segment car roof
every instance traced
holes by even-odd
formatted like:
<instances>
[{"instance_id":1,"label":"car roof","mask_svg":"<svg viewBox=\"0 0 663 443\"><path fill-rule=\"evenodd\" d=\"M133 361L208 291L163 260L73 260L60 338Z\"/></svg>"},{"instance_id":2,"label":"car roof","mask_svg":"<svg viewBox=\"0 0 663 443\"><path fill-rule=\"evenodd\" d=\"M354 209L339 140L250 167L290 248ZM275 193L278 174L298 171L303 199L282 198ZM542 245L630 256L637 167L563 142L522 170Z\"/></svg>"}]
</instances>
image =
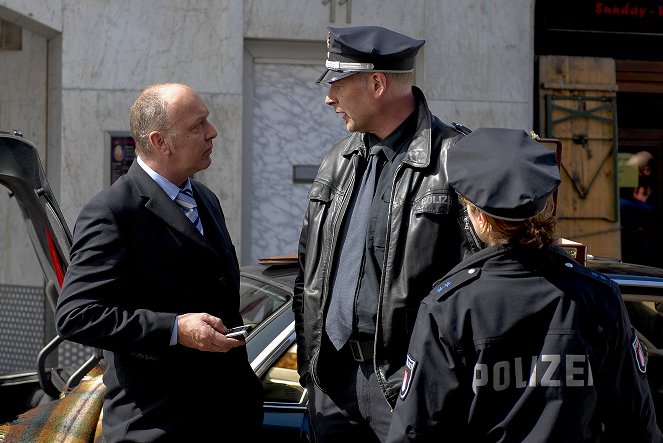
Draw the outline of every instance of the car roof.
<instances>
[{"instance_id":1,"label":"car roof","mask_svg":"<svg viewBox=\"0 0 663 443\"><path fill-rule=\"evenodd\" d=\"M640 276L644 278L655 279L663 279L663 269L659 268L636 264L617 261L616 260L590 256L587 261L586 266L591 269L607 274L614 275L625 275Z\"/></svg>"}]
</instances>

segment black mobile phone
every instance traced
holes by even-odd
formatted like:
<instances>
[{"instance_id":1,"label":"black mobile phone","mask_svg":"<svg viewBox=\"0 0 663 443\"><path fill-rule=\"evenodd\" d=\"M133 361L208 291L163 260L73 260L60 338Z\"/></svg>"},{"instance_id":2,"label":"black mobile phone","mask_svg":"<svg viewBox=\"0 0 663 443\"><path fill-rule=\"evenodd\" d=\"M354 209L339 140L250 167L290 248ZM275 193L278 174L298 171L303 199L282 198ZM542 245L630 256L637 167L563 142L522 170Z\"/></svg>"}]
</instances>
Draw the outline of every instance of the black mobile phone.
<instances>
[{"instance_id":1,"label":"black mobile phone","mask_svg":"<svg viewBox=\"0 0 663 443\"><path fill-rule=\"evenodd\" d=\"M252 329L252 326L248 325L244 325L238 327L230 328L226 334L225 333L226 337L240 339L246 339Z\"/></svg>"}]
</instances>

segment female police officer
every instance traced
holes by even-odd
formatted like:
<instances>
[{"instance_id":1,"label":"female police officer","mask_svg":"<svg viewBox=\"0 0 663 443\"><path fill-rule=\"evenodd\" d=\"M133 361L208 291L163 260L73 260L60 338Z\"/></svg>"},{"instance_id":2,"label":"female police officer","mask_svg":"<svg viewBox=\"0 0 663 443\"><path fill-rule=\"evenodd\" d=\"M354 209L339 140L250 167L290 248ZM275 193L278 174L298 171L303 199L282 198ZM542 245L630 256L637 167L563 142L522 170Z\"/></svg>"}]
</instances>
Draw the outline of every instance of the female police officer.
<instances>
[{"instance_id":1,"label":"female police officer","mask_svg":"<svg viewBox=\"0 0 663 443\"><path fill-rule=\"evenodd\" d=\"M448 161L449 182L465 200L473 229L487 247L459 264L438 283L420 307L407 356L407 367L390 429L389 441L541 442L612 441L647 442L662 441L646 376L646 353L629 322L618 287L606 277L580 266L554 245L553 193L561 181L554 154L522 131L484 127L463 138L450 151Z\"/></svg>"}]
</instances>

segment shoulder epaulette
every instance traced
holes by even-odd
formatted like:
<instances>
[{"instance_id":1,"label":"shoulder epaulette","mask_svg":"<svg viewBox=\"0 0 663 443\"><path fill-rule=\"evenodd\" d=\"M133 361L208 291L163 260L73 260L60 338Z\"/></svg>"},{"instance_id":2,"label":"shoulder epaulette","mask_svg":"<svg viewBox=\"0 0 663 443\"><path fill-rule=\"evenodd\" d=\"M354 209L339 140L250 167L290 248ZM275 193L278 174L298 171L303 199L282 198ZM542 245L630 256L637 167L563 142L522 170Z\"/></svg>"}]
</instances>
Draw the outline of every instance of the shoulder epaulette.
<instances>
[{"instance_id":1,"label":"shoulder epaulette","mask_svg":"<svg viewBox=\"0 0 663 443\"><path fill-rule=\"evenodd\" d=\"M431 294L435 299L439 301L459 288L479 277L481 273L481 268L477 267L476 267L459 270L459 271L440 280L435 284Z\"/></svg>"},{"instance_id":2,"label":"shoulder epaulette","mask_svg":"<svg viewBox=\"0 0 663 443\"><path fill-rule=\"evenodd\" d=\"M603 273L592 270L584 266L577 262L572 258L564 255L559 252L557 256L557 261L560 267L567 269L567 270L590 278L604 283L608 285L613 286L614 284L612 280L607 276Z\"/></svg>"},{"instance_id":3,"label":"shoulder epaulette","mask_svg":"<svg viewBox=\"0 0 663 443\"><path fill-rule=\"evenodd\" d=\"M469 135L472 131L468 128L460 123L452 122L452 126L454 127L456 131L464 135Z\"/></svg>"}]
</instances>

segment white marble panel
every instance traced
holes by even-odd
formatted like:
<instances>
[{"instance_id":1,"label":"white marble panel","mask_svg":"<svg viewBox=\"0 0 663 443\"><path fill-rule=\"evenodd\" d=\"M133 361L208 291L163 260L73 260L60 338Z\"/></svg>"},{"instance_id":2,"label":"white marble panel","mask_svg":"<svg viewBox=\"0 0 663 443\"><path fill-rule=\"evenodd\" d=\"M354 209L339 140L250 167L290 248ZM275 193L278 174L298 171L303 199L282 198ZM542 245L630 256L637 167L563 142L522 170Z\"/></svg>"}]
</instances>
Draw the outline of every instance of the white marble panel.
<instances>
[{"instance_id":1,"label":"white marble panel","mask_svg":"<svg viewBox=\"0 0 663 443\"><path fill-rule=\"evenodd\" d=\"M101 0L65 0L63 58L63 87L68 88L95 89L141 89L150 83L165 81L178 81L186 83L202 92L229 93L242 93L242 3L238 0L144 0L140 1L120 0L113 1Z\"/></svg>"},{"instance_id":2,"label":"white marble panel","mask_svg":"<svg viewBox=\"0 0 663 443\"><path fill-rule=\"evenodd\" d=\"M92 197L110 184L109 176L104 170L110 166L110 154L107 145L107 131L129 131L128 110L140 91L88 91L64 90L62 96L61 180L60 203L63 214L71 230L80 210Z\"/></svg>"},{"instance_id":3,"label":"white marble panel","mask_svg":"<svg viewBox=\"0 0 663 443\"><path fill-rule=\"evenodd\" d=\"M39 147L40 155L45 159L46 131L46 114L47 98L46 94L47 78L47 42L45 38L30 31L23 29L23 49L19 51L0 51L0 130L16 129L21 131L25 137Z\"/></svg>"},{"instance_id":4,"label":"white marble panel","mask_svg":"<svg viewBox=\"0 0 663 443\"><path fill-rule=\"evenodd\" d=\"M0 17L45 36L50 38L62 31L62 0L0 0Z\"/></svg>"},{"instance_id":5,"label":"white marble panel","mask_svg":"<svg viewBox=\"0 0 663 443\"><path fill-rule=\"evenodd\" d=\"M327 89L312 82L321 74L319 66L275 64L256 64L253 116L253 161L251 203L251 247L250 262L255 262L262 257L296 252L302 222L308 200L307 194L311 184L293 183L293 165L318 165L331 145L348 134L342 121L324 101Z\"/></svg>"},{"instance_id":6,"label":"white marble panel","mask_svg":"<svg viewBox=\"0 0 663 443\"><path fill-rule=\"evenodd\" d=\"M533 58L534 3L530 0L514 0L509 2L476 0L428 0L426 4L426 31L424 86L432 98L449 100L519 102L532 100Z\"/></svg>"},{"instance_id":7,"label":"white marble panel","mask_svg":"<svg viewBox=\"0 0 663 443\"><path fill-rule=\"evenodd\" d=\"M210 110L210 121L218 131L218 137L213 141L214 147L211 166L207 169L196 174L195 178L210 188L219 198L231 237L239 256L241 249L242 221L242 204L248 204L247 200L242 198L242 176L244 172L242 168L243 155L242 146L242 96L235 94L200 94Z\"/></svg>"},{"instance_id":8,"label":"white marble panel","mask_svg":"<svg viewBox=\"0 0 663 443\"><path fill-rule=\"evenodd\" d=\"M446 123L458 122L473 130L482 127L504 127L527 130L532 130L532 107L531 103L476 101L457 101L429 100L429 105L433 113Z\"/></svg>"},{"instance_id":9,"label":"white marble panel","mask_svg":"<svg viewBox=\"0 0 663 443\"><path fill-rule=\"evenodd\" d=\"M245 38L295 39L300 40L325 40L327 35L326 26L338 27L368 25L377 25L389 28L413 37L422 37L424 29L424 0L409 0L405 2L401 0L355 0L342 2L338 0L331 0L324 4L322 0L245 0Z\"/></svg>"}]
</instances>

